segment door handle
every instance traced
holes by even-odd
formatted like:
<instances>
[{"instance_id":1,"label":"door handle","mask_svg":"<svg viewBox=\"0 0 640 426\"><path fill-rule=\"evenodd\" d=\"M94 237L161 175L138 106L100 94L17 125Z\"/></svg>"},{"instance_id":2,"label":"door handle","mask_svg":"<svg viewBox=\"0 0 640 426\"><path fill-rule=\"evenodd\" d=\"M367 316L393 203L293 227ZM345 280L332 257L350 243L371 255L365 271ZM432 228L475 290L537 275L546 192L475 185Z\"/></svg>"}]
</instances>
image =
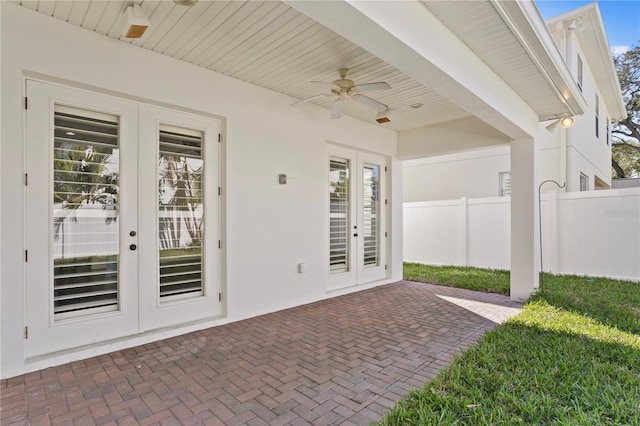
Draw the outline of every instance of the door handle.
<instances>
[{"instance_id":1,"label":"door handle","mask_svg":"<svg viewBox=\"0 0 640 426\"><path fill-rule=\"evenodd\" d=\"M129 246L130 250L135 251L137 248L136 244L132 244Z\"/></svg>"},{"instance_id":2,"label":"door handle","mask_svg":"<svg viewBox=\"0 0 640 426\"><path fill-rule=\"evenodd\" d=\"M353 234L354 237L358 237L358 234L356 233Z\"/></svg>"}]
</instances>

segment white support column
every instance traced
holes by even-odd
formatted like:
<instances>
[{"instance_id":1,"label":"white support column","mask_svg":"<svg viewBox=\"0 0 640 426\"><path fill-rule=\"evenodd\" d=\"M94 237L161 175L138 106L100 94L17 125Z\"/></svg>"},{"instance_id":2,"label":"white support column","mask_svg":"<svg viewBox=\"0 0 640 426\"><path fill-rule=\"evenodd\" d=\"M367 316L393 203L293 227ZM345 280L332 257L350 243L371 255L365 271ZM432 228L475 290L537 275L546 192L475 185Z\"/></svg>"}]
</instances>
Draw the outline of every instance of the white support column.
<instances>
[{"instance_id":1,"label":"white support column","mask_svg":"<svg viewBox=\"0 0 640 426\"><path fill-rule=\"evenodd\" d=\"M511 300L522 301L528 298L538 286L539 278L539 261L536 252L538 248L537 223L537 187L535 175L535 152L533 139L522 139L511 142L511 267L510 296Z\"/></svg>"}]
</instances>

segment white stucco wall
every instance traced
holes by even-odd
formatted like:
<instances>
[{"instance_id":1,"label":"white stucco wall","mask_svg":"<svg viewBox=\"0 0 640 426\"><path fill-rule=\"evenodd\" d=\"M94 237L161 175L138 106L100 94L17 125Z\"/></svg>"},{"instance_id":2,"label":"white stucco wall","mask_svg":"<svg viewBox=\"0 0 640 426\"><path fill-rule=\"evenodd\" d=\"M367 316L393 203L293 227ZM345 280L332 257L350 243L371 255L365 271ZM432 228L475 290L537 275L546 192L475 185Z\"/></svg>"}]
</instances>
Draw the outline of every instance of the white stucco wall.
<instances>
[{"instance_id":1,"label":"white stucco wall","mask_svg":"<svg viewBox=\"0 0 640 426\"><path fill-rule=\"evenodd\" d=\"M610 115L603 101L602 97L584 53L574 33L569 33L567 54L572 74L577 76L577 53L583 60L583 79L582 92L588 106L583 115L575 117L575 123L573 127L567 130L567 146L573 149L573 155L568 155L568 167L571 171L568 176L568 191L579 191L579 176L581 172L589 176L590 184L589 189L594 189L594 175L610 186L611 178L611 149L607 142L607 119ZM595 133L595 97L597 93L599 100L599 138Z\"/></svg>"},{"instance_id":2,"label":"white stucco wall","mask_svg":"<svg viewBox=\"0 0 640 426\"><path fill-rule=\"evenodd\" d=\"M499 195L499 172L508 172L511 168L509 157L510 148L507 144L500 146L478 150L412 160L404 160L404 189L403 193L405 202L455 199L464 196L472 198L494 197Z\"/></svg>"},{"instance_id":3,"label":"white stucco wall","mask_svg":"<svg viewBox=\"0 0 640 426\"><path fill-rule=\"evenodd\" d=\"M409 160L404 162L405 171L404 202L456 199L463 196L474 198L497 196L497 173L509 170L509 153L507 144L499 152L497 147L485 148L469 151L469 142L475 139L485 145L505 143L498 135L487 134L484 128L479 127L475 138L471 127L456 126L453 132L446 133L448 138L443 137L442 125L405 132L399 134L400 145L399 154L401 158ZM571 192L580 191L580 173L587 175L590 190L594 190L596 177L607 186L611 184L611 149L607 142L607 121L610 116L587 60L575 32L554 32L554 37L572 75L577 76L577 54L583 60L583 74L582 93L587 104L584 114L575 117L575 126L564 130L558 125L547 128L553 121L541 122L535 140L537 161L536 168L538 183L551 178L561 184L566 181L566 188L560 189L551 184L544 185L543 192L554 190ZM599 138L595 133L595 97L597 93L599 98ZM433 157L416 160L410 159L429 149ZM461 153L453 154L458 149Z\"/></svg>"},{"instance_id":4,"label":"white stucco wall","mask_svg":"<svg viewBox=\"0 0 640 426\"><path fill-rule=\"evenodd\" d=\"M75 27L3 1L1 7L2 100L1 119L2 180L1 243L1 377L9 377L27 371L213 325L237 320L401 279L402 275L402 165L396 158L397 136L395 132L348 117L329 121L327 110L310 105L295 109L290 107L291 98ZM223 285L227 316L219 321L158 332L35 361L24 358L25 295L24 240L24 189L23 182L25 155L22 101L25 75L52 80L145 102L216 115L223 121L224 143L223 190L226 205L223 226ZM328 270L327 205L327 141L387 156L390 160L389 184L390 192L387 227L390 231L387 246L389 272L386 280L329 294L325 290ZM286 173L290 179L288 185L278 185L278 173ZM307 273L298 275L296 265L301 262L307 263ZM256 220L255 212L260 211L261 220Z\"/></svg>"},{"instance_id":5,"label":"white stucco wall","mask_svg":"<svg viewBox=\"0 0 640 426\"><path fill-rule=\"evenodd\" d=\"M507 144L475 150L404 161L404 202L411 202L455 199L463 196L471 198L492 197L499 195L499 184L498 177L500 172L510 171L510 149ZM566 181L566 188L559 188L551 184L543 185L542 192L553 190L564 192L580 191L580 173L586 174L589 181L589 190L595 189L595 177L610 185L610 172L611 150L606 144L606 133L601 133L601 138L596 140L593 128L595 126L593 115L590 122L584 117L577 117L576 124L567 130L557 126L549 131L545 128L550 122L541 123L535 142L537 159L536 168L538 182L550 179L561 184ZM566 145L561 144L562 132L566 132Z\"/></svg>"}]
</instances>

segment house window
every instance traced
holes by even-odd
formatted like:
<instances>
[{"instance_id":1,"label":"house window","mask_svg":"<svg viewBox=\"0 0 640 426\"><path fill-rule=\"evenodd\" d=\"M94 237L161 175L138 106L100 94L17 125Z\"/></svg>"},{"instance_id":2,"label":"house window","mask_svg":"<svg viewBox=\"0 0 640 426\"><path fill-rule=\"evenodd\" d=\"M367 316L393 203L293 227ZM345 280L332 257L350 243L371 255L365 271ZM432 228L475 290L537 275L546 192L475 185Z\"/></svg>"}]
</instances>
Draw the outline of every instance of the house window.
<instances>
[{"instance_id":1,"label":"house window","mask_svg":"<svg viewBox=\"0 0 640 426\"><path fill-rule=\"evenodd\" d=\"M362 189L362 227L361 231L363 240L364 250L364 267L372 267L379 266L379 255L380 233L379 221L380 201L380 190L379 186L380 180L380 165L365 163L362 169L363 176Z\"/></svg>"},{"instance_id":2,"label":"house window","mask_svg":"<svg viewBox=\"0 0 640 426\"><path fill-rule=\"evenodd\" d=\"M54 110L54 137L52 163L53 173L52 222L53 236L53 311L56 319L119 309L119 232L118 213L120 209L119 130L119 117L55 104Z\"/></svg>"},{"instance_id":3,"label":"house window","mask_svg":"<svg viewBox=\"0 0 640 426\"><path fill-rule=\"evenodd\" d=\"M511 179L510 172L502 172L500 173L499 174L499 196L503 197L506 196L510 196L511 194Z\"/></svg>"},{"instance_id":4,"label":"house window","mask_svg":"<svg viewBox=\"0 0 640 426\"><path fill-rule=\"evenodd\" d=\"M595 96L595 132L596 138L599 138L599 98L597 94Z\"/></svg>"},{"instance_id":5,"label":"house window","mask_svg":"<svg viewBox=\"0 0 640 426\"><path fill-rule=\"evenodd\" d=\"M589 190L588 185L588 177L584 174L581 173L580 176L580 191L587 191Z\"/></svg>"},{"instance_id":6,"label":"house window","mask_svg":"<svg viewBox=\"0 0 640 426\"><path fill-rule=\"evenodd\" d=\"M204 225L203 221L204 205L203 194L205 190L203 144L204 136L203 132L160 124L159 128L158 143L158 245L159 267L159 293L162 301L172 300L203 295L203 271Z\"/></svg>"},{"instance_id":7,"label":"house window","mask_svg":"<svg viewBox=\"0 0 640 426\"><path fill-rule=\"evenodd\" d=\"M330 157L329 184L330 250L330 274L340 273L349 271L350 263L349 259L350 247L349 229L350 225L350 185L349 181L350 167L350 160L336 157Z\"/></svg>"},{"instance_id":8,"label":"house window","mask_svg":"<svg viewBox=\"0 0 640 426\"><path fill-rule=\"evenodd\" d=\"M581 58L580 55L577 55L577 84L580 90L582 91L583 85L583 63Z\"/></svg>"},{"instance_id":9,"label":"house window","mask_svg":"<svg viewBox=\"0 0 640 426\"><path fill-rule=\"evenodd\" d=\"M610 144L610 134L611 130L610 128L611 124L610 119L611 118L607 117L606 126L606 143L608 147Z\"/></svg>"}]
</instances>

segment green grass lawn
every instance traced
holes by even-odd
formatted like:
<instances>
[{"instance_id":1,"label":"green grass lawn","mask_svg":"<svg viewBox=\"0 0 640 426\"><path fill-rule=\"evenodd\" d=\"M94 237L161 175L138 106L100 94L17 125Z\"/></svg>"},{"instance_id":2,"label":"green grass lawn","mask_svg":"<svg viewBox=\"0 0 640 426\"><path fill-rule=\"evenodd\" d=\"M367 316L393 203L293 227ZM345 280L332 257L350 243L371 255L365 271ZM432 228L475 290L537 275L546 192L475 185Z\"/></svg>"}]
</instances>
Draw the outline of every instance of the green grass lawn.
<instances>
[{"instance_id":1,"label":"green grass lawn","mask_svg":"<svg viewBox=\"0 0 640 426\"><path fill-rule=\"evenodd\" d=\"M493 270L470 267L440 266L425 265L416 263L404 263L403 274L405 280L411 281L424 282L479 291L509 295L510 283L510 272L506 270Z\"/></svg>"},{"instance_id":2,"label":"green grass lawn","mask_svg":"<svg viewBox=\"0 0 640 426\"><path fill-rule=\"evenodd\" d=\"M385 425L475 425L514 424L611 425L640 425L640 284L602 278L545 275L545 292L534 296L525 306L522 313L483 337L477 345L455 359L452 365L422 389L411 392L391 410L381 423ZM452 276L483 275L481 288L491 283L491 277L495 275L499 286L509 272L462 268L457 272L448 271ZM409 265L415 274L416 266Z\"/></svg>"}]
</instances>

